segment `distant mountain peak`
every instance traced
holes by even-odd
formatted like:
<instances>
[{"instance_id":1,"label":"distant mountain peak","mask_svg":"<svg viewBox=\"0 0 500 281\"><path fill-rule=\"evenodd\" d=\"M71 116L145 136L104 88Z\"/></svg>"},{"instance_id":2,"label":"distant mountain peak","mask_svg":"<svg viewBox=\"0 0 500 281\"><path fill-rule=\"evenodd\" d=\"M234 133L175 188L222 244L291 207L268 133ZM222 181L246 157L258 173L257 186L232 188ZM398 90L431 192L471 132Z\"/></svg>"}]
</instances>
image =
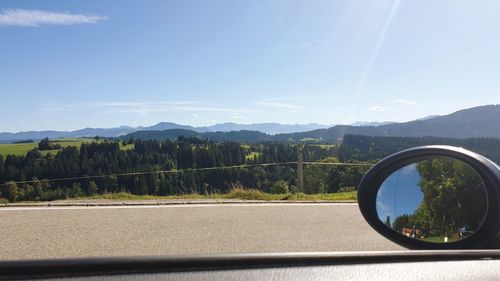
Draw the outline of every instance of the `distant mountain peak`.
<instances>
[{"instance_id":1,"label":"distant mountain peak","mask_svg":"<svg viewBox=\"0 0 500 281\"><path fill-rule=\"evenodd\" d=\"M259 132L263 134L259 139L288 140L316 139L322 141L329 141L336 142L342 138L344 134L356 134L374 136L429 136L465 138L470 137L493 137L500 138L500 106L495 104L460 110L450 114L441 116L435 115L429 116L412 121L399 123L391 122L356 122L350 125L343 125L331 126L314 123L300 124L261 123L247 124L240 124L229 122L203 127L196 127L169 122L160 122L152 126L140 127L123 126L112 128L86 128L74 131L28 131L13 133L0 133L0 142L6 142L31 139L38 140L46 137L51 138L67 138L100 136L105 137L118 137L139 131L150 131L181 130L198 133L237 132L246 131L246 138L250 138L248 132ZM238 139L234 133L230 135L231 139Z\"/></svg>"},{"instance_id":2,"label":"distant mountain peak","mask_svg":"<svg viewBox=\"0 0 500 281\"><path fill-rule=\"evenodd\" d=\"M393 121L388 121L376 122L378 121L368 122L358 121L353 123L352 122L351 126L374 126L374 127L391 124L398 123Z\"/></svg>"},{"instance_id":3,"label":"distant mountain peak","mask_svg":"<svg viewBox=\"0 0 500 281\"><path fill-rule=\"evenodd\" d=\"M440 115L432 115L428 116L414 120L417 121L423 121L431 119L442 116Z\"/></svg>"}]
</instances>

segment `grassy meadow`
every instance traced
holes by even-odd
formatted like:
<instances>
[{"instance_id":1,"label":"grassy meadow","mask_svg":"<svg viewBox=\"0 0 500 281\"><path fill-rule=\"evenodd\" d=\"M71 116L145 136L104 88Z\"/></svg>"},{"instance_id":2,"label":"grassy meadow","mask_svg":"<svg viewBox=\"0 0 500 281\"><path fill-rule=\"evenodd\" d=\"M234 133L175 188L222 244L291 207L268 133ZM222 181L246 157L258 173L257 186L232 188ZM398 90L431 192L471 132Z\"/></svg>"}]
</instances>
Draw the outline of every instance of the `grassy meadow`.
<instances>
[{"instance_id":1,"label":"grassy meadow","mask_svg":"<svg viewBox=\"0 0 500 281\"><path fill-rule=\"evenodd\" d=\"M38 141L31 143L24 143L4 144L0 144L0 154L4 157L8 155L13 155L20 156L25 155L28 151L33 149L38 146ZM96 141L94 138L65 138L61 139L56 139L49 141L53 144L58 144L64 147L73 146L80 147L82 143L88 143ZM49 153L54 154L58 153L58 148L53 150L44 150L40 152L44 155ZM133 144L128 144L124 146L122 144L121 149L124 150L133 149ZM97 142L103 141L98 139Z\"/></svg>"},{"instance_id":2,"label":"grassy meadow","mask_svg":"<svg viewBox=\"0 0 500 281\"><path fill-rule=\"evenodd\" d=\"M30 150L36 147L37 147L37 143L22 143L18 144L0 144L0 155L4 156L9 155L13 155L20 156L24 155Z\"/></svg>"},{"instance_id":3,"label":"grassy meadow","mask_svg":"<svg viewBox=\"0 0 500 281\"><path fill-rule=\"evenodd\" d=\"M236 188L225 194L209 194L205 195L201 194L189 194L170 196L137 195L126 193L119 193L101 194L88 197L84 197L76 198L82 200L97 199L120 200L148 200L183 199L190 200L213 199L229 199L252 200L258 200L269 201L273 200L288 201L357 201L357 191L322 194L309 194L299 193L275 194L267 193L252 189L244 189Z\"/></svg>"}]
</instances>

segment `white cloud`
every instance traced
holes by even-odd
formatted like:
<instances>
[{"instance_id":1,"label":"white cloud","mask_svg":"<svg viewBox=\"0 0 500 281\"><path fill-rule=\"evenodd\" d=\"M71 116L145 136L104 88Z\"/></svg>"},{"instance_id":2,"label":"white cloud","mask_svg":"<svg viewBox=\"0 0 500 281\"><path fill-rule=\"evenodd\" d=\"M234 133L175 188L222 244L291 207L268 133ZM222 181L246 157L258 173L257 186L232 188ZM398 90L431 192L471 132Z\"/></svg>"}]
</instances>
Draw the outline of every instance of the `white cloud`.
<instances>
[{"instance_id":1,"label":"white cloud","mask_svg":"<svg viewBox=\"0 0 500 281\"><path fill-rule=\"evenodd\" d=\"M43 111L50 112L67 112L72 110L72 107L71 107L64 105L45 105L42 109Z\"/></svg>"},{"instance_id":2,"label":"white cloud","mask_svg":"<svg viewBox=\"0 0 500 281\"><path fill-rule=\"evenodd\" d=\"M44 111L73 111L79 109L95 109L100 113L114 114L119 113L124 113L147 114L162 112L190 112L194 114L201 112L228 113L233 113L236 109L233 107L226 107L215 104L211 104L195 101L159 101L155 102L109 102L87 103L56 105L45 106ZM245 109L237 109L242 112L253 112L253 111Z\"/></svg>"},{"instance_id":3,"label":"white cloud","mask_svg":"<svg viewBox=\"0 0 500 281\"><path fill-rule=\"evenodd\" d=\"M399 104L411 106L418 106L421 104L418 102L413 100L403 99L397 99L392 102L394 104Z\"/></svg>"},{"instance_id":4,"label":"white cloud","mask_svg":"<svg viewBox=\"0 0 500 281\"><path fill-rule=\"evenodd\" d=\"M376 112L381 112L391 110L398 106L398 105L401 106L418 107L422 105L418 102L413 100L405 99L396 99L389 102L384 103L376 105L373 105L368 108L369 111Z\"/></svg>"},{"instance_id":5,"label":"white cloud","mask_svg":"<svg viewBox=\"0 0 500 281\"><path fill-rule=\"evenodd\" d=\"M299 106L294 104L278 102L256 102L258 103L254 103L259 106L276 108L293 109L297 109L302 108Z\"/></svg>"},{"instance_id":6,"label":"white cloud","mask_svg":"<svg viewBox=\"0 0 500 281\"><path fill-rule=\"evenodd\" d=\"M149 102L115 103L105 103L98 106L102 111L104 113L135 113L146 114L158 112L234 112L234 108L224 107L209 105L197 102Z\"/></svg>"},{"instance_id":7,"label":"white cloud","mask_svg":"<svg viewBox=\"0 0 500 281\"><path fill-rule=\"evenodd\" d=\"M240 115L237 113L232 113L234 114L230 117L233 119L246 119L244 116Z\"/></svg>"},{"instance_id":8,"label":"white cloud","mask_svg":"<svg viewBox=\"0 0 500 281\"><path fill-rule=\"evenodd\" d=\"M11 26L36 27L46 25L65 25L88 24L94 24L109 19L105 16L86 14L74 14L67 12L57 12L38 10L10 9L8 10L3 10L0 14L0 26Z\"/></svg>"},{"instance_id":9,"label":"white cloud","mask_svg":"<svg viewBox=\"0 0 500 281\"><path fill-rule=\"evenodd\" d=\"M369 111L376 112L381 112L386 110L386 108L382 106L376 105L374 106L372 106L368 108Z\"/></svg>"}]
</instances>

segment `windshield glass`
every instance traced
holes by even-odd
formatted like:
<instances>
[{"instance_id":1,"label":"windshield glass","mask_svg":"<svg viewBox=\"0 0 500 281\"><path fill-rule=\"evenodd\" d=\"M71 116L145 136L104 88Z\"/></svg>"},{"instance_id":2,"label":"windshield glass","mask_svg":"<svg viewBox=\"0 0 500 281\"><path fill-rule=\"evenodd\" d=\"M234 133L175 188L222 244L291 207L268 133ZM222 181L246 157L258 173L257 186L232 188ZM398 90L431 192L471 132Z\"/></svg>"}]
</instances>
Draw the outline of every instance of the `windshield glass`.
<instances>
[{"instance_id":1,"label":"windshield glass","mask_svg":"<svg viewBox=\"0 0 500 281\"><path fill-rule=\"evenodd\" d=\"M357 186L368 169L388 155L413 146L441 144L465 147L500 163L499 98L500 2L496 1L315 0L215 1L170 0L132 1L1 1L0 6L0 121L0 260L77 257L167 255L278 252L400 250L404 249L379 235L364 221L357 205ZM468 230L458 222L444 230L458 237ZM384 216L383 220L396 220L396 213ZM444 240L445 234L439 232L436 239Z\"/></svg>"}]
</instances>

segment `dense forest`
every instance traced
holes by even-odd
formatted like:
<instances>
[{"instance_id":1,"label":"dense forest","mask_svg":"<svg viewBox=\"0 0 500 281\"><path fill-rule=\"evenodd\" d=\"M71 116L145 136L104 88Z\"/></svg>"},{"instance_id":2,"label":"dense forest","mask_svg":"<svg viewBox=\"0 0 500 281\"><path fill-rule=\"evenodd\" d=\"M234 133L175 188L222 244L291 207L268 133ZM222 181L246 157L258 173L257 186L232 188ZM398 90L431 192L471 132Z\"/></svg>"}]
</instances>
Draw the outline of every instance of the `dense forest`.
<instances>
[{"instance_id":1,"label":"dense forest","mask_svg":"<svg viewBox=\"0 0 500 281\"><path fill-rule=\"evenodd\" d=\"M465 148L483 155L500 164L500 139L492 138L476 138L462 139L450 138L428 137L378 137L354 135L345 135L342 144L339 148L338 153L338 157L340 161L355 160L361 161L374 160L379 160L392 154L405 149L418 146L429 145L451 145Z\"/></svg>"},{"instance_id":2,"label":"dense forest","mask_svg":"<svg viewBox=\"0 0 500 281\"><path fill-rule=\"evenodd\" d=\"M195 137L220 142L224 142L228 141L233 142L251 142L256 143L272 141L272 136L261 132L246 130L223 132L204 132L202 133L191 130L181 129L170 129L166 130L145 130L131 133L119 138L126 140L131 139L154 140L176 140L179 136L186 137Z\"/></svg>"},{"instance_id":3,"label":"dense forest","mask_svg":"<svg viewBox=\"0 0 500 281\"><path fill-rule=\"evenodd\" d=\"M346 135L341 145L317 144L302 144L283 142L222 142L194 137L179 137L174 140L145 140L137 139L117 140L101 139L75 146L62 147L46 138L39 142L37 147L21 156L9 155L0 157L0 196L11 201L34 200L50 200L122 192L140 195L166 195L226 193L236 187L274 193L287 193L302 192L312 194L354 190L365 172L377 161L395 152L411 147L430 144L445 144L465 147L500 162L500 139L484 138L459 139L428 137L377 137ZM298 146L303 146L304 171L303 176L304 182L303 191L298 188L297 172ZM339 161L348 165L338 165Z\"/></svg>"},{"instance_id":4,"label":"dense forest","mask_svg":"<svg viewBox=\"0 0 500 281\"><path fill-rule=\"evenodd\" d=\"M48 200L108 193L125 192L133 194L165 195L225 193L235 187L250 188L265 192L284 193L300 191L305 193L332 192L356 186L367 167L328 166L316 167L306 164L304 170L304 190L297 190L297 145L284 143L243 144L234 142L225 142L219 143L202 139L181 137L174 141L154 141L130 140L126 143L118 141L103 141L88 143L82 143L80 147L72 146L61 148L55 155L41 153L45 149L54 149L53 145L46 139L41 141L37 147L23 156L8 155L5 159L0 156L0 182L4 183L0 188L1 196L11 201L30 200ZM306 145L303 150L304 161L336 162L336 146ZM259 165L264 163L285 163L278 165ZM123 149L129 144L132 149ZM204 169L212 167L221 167L216 169ZM248 165L241 167L233 166Z\"/></svg>"},{"instance_id":5,"label":"dense forest","mask_svg":"<svg viewBox=\"0 0 500 281\"><path fill-rule=\"evenodd\" d=\"M370 125L338 125L331 127L315 124L297 125L285 125L274 123L265 123L246 125L230 123L218 124L206 127L195 127L167 122L162 122L149 127L135 127L124 126L106 129L102 128L87 128L79 130L66 132L58 131L35 131L12 133L0 133L0 143L32 139L37 140L47 137L52 139L63 138L77 138L89 136L98 136L110 138L153 140L175 140L178 136L189 137L194 136L215 141L251 142L255 143L272 141L279 142L303 142L340 143L346 134L374 136L388 136L411 137L431 136L453 138L489 137L500 138L500 125L498 121L500 117L500 105L485 105L461 110L447 115L430 117L402 123L387 122L381 125L374 126Z\"/></svg>"}]
</instances>

